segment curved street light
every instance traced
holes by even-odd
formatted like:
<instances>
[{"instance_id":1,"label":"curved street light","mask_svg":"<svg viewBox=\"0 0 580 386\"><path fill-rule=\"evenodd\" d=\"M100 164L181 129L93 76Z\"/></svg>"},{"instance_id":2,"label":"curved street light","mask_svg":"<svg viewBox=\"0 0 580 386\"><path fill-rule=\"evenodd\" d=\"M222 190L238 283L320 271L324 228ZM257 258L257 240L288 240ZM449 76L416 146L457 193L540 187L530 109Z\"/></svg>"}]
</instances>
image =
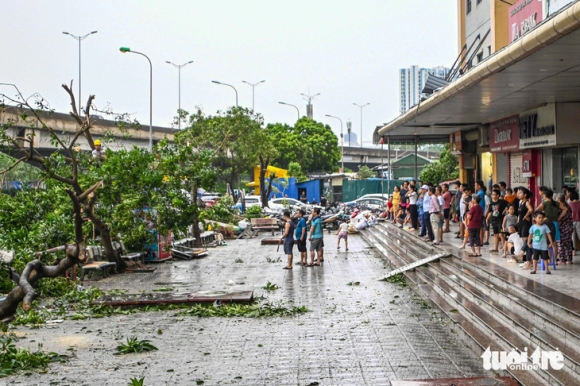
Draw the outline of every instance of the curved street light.
<instances>
[{"instance_id":1,"label":"curved street light","mask_svg":"<svg viewBox=\"0 0 580 386\"><path fill-rule=\"evenodd\" d=\"M133 51L128 47L120 47L119 50L123 53L132 53L144 56L148 61L150 65L150 113L149 136L149 151L152 152L153 142L152 135L153 137L152 124L152 65L151 61L148 56L140 52L134 51Z\"/></svg>"},{"instance_id":2,"label":"curved street light","mask_svg":"<svg viewBox=\"0 0 580 386\"><path fill-rule=\"evenodd\" d=\"M324 116L334 118L339 120L341 125L341 165L342 171L344 174L344 144L343 127L343 123L341 118L331 115L327 114Z\"/></svg>"},{"instance_id":3,"label":"curved street light","mask_svg":"<svg viewBox=\"0 0 580 386\"><path fill-rule=\"evenodd\" d=\"M188 64L193 63L193 61L189 61L185 63L180 65L173 63L169 61L166 61L166 63L170 64L177 68L178 68L178 120L178 129L180 129L181 121L180 113L181 109L181 68L186 66Z\"/></svg>"},{"instance_id":4,"label":"curved street light","mask_svg":"<svg viewBox=\"0 0 580 386\"><path fill-rule=\"evenodd\" d=\"M297 111L298 120L300 119L300 115L299 108L296 106L292 104L286 103L281 101L277 103L280 103L278 104L286 105L294 107Z\"/></svg>"},{"instance_id":5,"label":"curved street light","mask_svg":"<svg viewBox=\"0 0 580 386\"><path fill-rule=\"evenodd\" d=\"M363 139L362 140L363 132L363 108L371 104L370 103L370 102L363 105L360 105L356 103L354 103L352 104L360 108L360 132L361 136L360 141L360 147L362 147Z\"/></svg>"},{"instance_id":6,"label":"curved street light","mask_svg":"<svg viewBox=\"0 0 580 386\"><path fill-rule=\"evenodd\" d=\"M78 36L71 34L68 32L62 32L62 34L68 35L77 40L78 40L79 50L79 93L78 98L79 110L78 112L80 116L81 112L81 105L82 101L81 94L81 41L93 34L95 34L99 31L94 31L82 36Z\"/></svg>"},{"instance_id":7,"label":"curved street light","mask_svg":"<svg viewBox=\"0 0 580 386\"><path fill-rule=\"evenodd\" d=\"M212 80L212 84L213 83L221 85L228 86L234 89L236 97L236 107L238 107L238 94L237 90L233 85L224 83L214 80Z\"/></svg>"},{"instance_id":8,"label":"curved street light","mask_svg":"<svg viewBox=\"0 0 580 386\"><path fill-rule=\"evenodd\" d=\"M243 80L242 82L247 84L251 86L252 88L252 110L254 110L254 90L255 86L259 85L260 84L265 82L265 80L262 80L256 83L251 83Z\"/></svg>"}]
</instances>

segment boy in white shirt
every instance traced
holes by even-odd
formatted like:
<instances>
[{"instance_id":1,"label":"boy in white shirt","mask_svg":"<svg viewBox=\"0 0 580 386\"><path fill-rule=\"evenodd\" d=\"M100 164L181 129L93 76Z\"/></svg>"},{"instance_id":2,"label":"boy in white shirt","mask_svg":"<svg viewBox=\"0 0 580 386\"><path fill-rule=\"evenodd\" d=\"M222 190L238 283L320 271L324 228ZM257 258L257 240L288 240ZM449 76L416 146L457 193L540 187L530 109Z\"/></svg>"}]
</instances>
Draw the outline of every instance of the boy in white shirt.
<instances>
[{"instance_id":1,"label":"boy in white shirt","mask_svg":"<svg viewBox=\"0 0 580 386\"><path fill-rule=\"evenodd\" d=\"M522 251L523 241L517 232L515 226L510 225L508 229L510 235L507 241L507 246L508 250L513 256L517 255L519 259L523 258L524 251ZM518 261L511 256L507 261L508 263L512 262L516 262Z\"/></svg>"}]
</instances>

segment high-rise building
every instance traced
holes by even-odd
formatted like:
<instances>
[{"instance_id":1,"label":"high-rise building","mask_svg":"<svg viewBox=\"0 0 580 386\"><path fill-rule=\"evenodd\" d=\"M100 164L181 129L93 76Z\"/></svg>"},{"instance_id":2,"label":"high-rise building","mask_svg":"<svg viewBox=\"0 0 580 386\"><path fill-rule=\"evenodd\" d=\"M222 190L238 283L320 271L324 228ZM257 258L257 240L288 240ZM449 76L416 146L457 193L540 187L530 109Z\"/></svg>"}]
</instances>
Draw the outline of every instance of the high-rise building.
<instances>
[{"instance_id":1,"label":"high-rise building","mask_svg":"<svg viewBox=\"0 0 580 386\"><path fill-rule=\"evenodd\" d=\"M414 65L409 68L400 69L399 77L400 93L400 113L403 114L411 107L419 103L422 91L429 74L436 76L440 78L445 78L450 69L442 66L431 68L421 68L417 65Z\"/></svg>"}]
</instances>

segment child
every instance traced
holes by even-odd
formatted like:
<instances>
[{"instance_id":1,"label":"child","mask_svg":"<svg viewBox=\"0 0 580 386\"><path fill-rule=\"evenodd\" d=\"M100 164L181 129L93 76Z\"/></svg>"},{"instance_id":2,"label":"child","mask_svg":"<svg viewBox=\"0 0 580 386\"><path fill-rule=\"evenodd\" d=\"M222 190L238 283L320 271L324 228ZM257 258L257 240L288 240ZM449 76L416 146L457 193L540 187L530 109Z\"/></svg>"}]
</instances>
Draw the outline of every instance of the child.
<instances>
[{"instance_id":1,"label":"child","mask_svg":"<svg viewBox=\"0 0 580 386\"><path fill-rule=\"evenodd\" d=\"M469 220L467 217L467 213L471 208L472 205L471 196L469 196L464 200L465 202L465 207L467 208L466 213L464 213L462 222L465 228L464 233L463 241L462 246L458 249L465 249L469 236L469 229L468 231Z\"/></svg>"},{"instance_id":2,"label":"child","mask_svg":"<svg viewBox=\"0 0 580 386\"><path fill-rule=\"evenodd\" d=\"M517 255L519 259L523 259L524 252L522 249L523 245L523 241L519 235L516 231L515 223L508 226L509 237L506 243L503 257L507 256L506 255L505 251L509 251L511 255ZM509 263L512 262L517 262L517 260L512 257L506 261Z\"/></svg>"},{"instance_id":3,"label":"child","mask_svg":"<svg viewBox=\"0 0 580 386\"><path fill-rule=\"evenodd\" d=\"M546 270L546 274L551 274L548 262L549 258L548 245L548 240L551 246L554 244L549 227L544 224L545 216L543 211L535 211L534 216L535 224L530 227L528 239L528 247L533 249L533 269L530 273L535 275L539 258L543 259Z\"/></svg>"},{"instance_id":4,"label":"child","mask_svg":"<svg viewBox=\"0 0 580 386\"><path fill-rule=\"evenodd\" d=\"M502 232L504 232L507 237L511 237L511 231L510 233L509 228L514 225L514 229L517 223L517 216L515 215L516 209L514 204L510 204L508 208L508 214L504 218L502 225ZM508 251L509 251L508 247L504 242L503 249L503 253L502 257L506 257Z\"/></svg>"},{"instance_id":5,"label":"child","mask_svg":"<svg viewBox=\"0 0 580 386\"><path fill-rule=\"evenodd\" d=\"M393 198L391 195L388 199L387 205L389 216L388 214L388 219L391 220L394 218L393 213Z\"/></svg>"},{"instance_id":6,"label":"child","mask_svg":"<svg viewBox=\"0 0 580 386\"><path fill-rule=\"evenodd\" d=\"M340 250L340 243L341 239L344 239L345 243L345 250L348 251L348 236L349 226L347 222L342 222L340 225L338 230L336 234L338 235L337 249Z\"/></svg>"}]
</instances>

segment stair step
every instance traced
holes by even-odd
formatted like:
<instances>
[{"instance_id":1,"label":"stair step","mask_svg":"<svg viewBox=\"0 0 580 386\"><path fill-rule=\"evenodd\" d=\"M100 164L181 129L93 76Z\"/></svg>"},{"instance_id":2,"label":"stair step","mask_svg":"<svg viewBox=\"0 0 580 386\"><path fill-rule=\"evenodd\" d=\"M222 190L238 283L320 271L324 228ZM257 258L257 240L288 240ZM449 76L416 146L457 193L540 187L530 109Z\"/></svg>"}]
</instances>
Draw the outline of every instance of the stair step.
<instances>
[{"instance_id":1,"label":"stair step","mask_svg":"<svg viewBox=\"0 0 580 386\"><path fill-rule=\"evenodd\" d=\"M498 275L503 282L505 288L498 288L490 283L490 270L496 271L503 268L486 261L483 268L479 263L483 259L465 262L461 257L442 258L440 263L427 263L426 267L407 272L406 276L454 322L472 339L477 342L481 352L492 342L501 343L501 349L510 350L514 347L523 348L532 344L547 350L558 348L564 353L566 366L563 370L542 372L544 379L539 383L562 384L575 384L580 372L580 338L574 322L563 325L561 319L537 310L535 306L543 301L548 305L543 308L560 308L560 313L569 310L531 291L537 283L511 272L507 275ZM441 251L394 226L380 224L363 232L363 237L368 236L369 241L376 246L380 253L390 260L397 260L395 266L400 267ZM524 290L514 291L519 295L526 295L523 300L509 291L511 284L506 280L510 275L516 277L524 286ZM531 374L536 372L525 371L518 373L510 371L522 384L539 384L537 379L523 380ZM542 295L550 294L565 295L551 289L543 291ZM575 312L565 313L569 319L575 319Z\"/></svg>"}]
</instances>

